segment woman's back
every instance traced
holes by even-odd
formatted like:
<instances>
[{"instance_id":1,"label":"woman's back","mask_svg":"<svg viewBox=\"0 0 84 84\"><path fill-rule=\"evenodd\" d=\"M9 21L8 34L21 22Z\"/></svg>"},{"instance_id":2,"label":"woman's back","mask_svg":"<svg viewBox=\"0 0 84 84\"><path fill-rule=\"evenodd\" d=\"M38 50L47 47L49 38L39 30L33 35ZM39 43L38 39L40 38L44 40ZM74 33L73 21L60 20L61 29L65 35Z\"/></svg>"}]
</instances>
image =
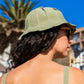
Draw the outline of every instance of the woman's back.
<instances>
[{"instance_id":1,"label":"woman's back","mask_svg":"<svg viewBox=\"0 0 84 84\"><path fill-rule=\"evenodd\" d=\"M12 63L13 67L16 67L15 69L9 72L7 76L4 84L80 84L84 84L84 73L81 71L75 68L67 68L62 65L56 63L51 60L58 58L63 58L67 56L69 51L70 51L70 45L72 41L71 42L70 36L75 32L76 28L77 27L67 22L64 18L61 12L58 10L54 8L48 7L42 8L44 7L41 7L36 9L33 12L29 13L25 22L25 30L23 34L20 37L15 47L14 48L12 55ZM0 80L0 83L2 84L3 76ZM20 67L17 67L18 65ZM69 81L68 79L69 76ZM69 74L68 72L69 70ZM64 82L65 80L65 83Z\"/></svg>"},{"instance_id":2,"label":"woman's back","mask_svg":"<svg viewBox=\"0 0 84 84\"><path fill-rule=\"evenodd\" d=\"M56 63L55 62L47 63L44 65L45 64L35 63L28 62L20 66L8 73L8 75L6 79L6 84L24 84L22 83L27 84L64 84L64 66ZM81 84L84 84L83 81L82 77L83 79L82 75L84 75L82 72L77 69L71 68L70 66L69 71L69 78L68 82L69 80L68 84L80 84L81 81L83 82ZM77 74L78 72L80 76L80 80ZM76 71L74 75L74 70Z\"/></svg>"}]
</instances>

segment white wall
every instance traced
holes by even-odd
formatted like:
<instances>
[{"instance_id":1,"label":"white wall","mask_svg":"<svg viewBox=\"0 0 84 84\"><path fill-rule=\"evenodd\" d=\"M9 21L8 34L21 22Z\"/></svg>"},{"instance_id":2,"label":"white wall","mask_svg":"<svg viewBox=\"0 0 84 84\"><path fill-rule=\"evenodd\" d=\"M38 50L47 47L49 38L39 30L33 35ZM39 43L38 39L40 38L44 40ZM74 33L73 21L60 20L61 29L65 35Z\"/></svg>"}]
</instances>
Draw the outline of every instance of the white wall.
<instances>
[{"instance_id":1,"label":"white wall","mask_svg":"<svg viewBox=\"0 0 84 84\"><path fill-rule=\"evenodd\" d=\"M9 54L8 56L9 52L10 54L11 44L9 43L8 47L5 49L2 55L0 53L0 62L3 66L7 68L9 66L7 62L8 58L9 60Z\"/></svg>"}]
</instances>

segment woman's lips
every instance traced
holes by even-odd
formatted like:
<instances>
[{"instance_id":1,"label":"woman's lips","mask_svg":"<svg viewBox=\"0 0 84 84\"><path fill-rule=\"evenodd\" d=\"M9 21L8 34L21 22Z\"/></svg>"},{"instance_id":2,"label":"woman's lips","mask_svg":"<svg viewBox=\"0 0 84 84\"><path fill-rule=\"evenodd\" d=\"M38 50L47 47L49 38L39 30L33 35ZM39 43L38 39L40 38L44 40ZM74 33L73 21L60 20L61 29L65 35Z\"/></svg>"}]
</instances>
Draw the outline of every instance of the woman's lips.
<instances>
[{"instance_id":1,"label":"woman's lips","mask_svg":"<svg viewBox=\"0 0 84 84\"><path fill-rule=\"evenodd\" d=\"M66 47L69 48L71 47Z\"/></svg>"},{"instance_id":2,"label":"woman's lips","mask_svg":"<svg viewBox=\"0 0 84 84\"><path fill-rule=\"evenodd\" d=\"M67 47L67 50L70 51L72 49L69 47Z\"/></svg>"},{"instance_id":3,"label":"woman's lips","mask_svg":"<svg viewBox=\"0 0 84 84\"><path fill-rule=\"evenodd\" d=\"M69 46L68 44L67 48L71 48L70 44Z\"/></svg>"}]
</instances>

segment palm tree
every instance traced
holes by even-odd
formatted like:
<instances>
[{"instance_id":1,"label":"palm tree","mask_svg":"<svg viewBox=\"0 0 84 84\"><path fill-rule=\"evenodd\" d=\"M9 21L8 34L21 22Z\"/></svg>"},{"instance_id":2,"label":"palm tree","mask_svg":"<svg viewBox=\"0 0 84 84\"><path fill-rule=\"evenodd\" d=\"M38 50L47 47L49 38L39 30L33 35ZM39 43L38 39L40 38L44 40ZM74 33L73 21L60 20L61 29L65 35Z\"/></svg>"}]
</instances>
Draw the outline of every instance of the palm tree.
<instances>
[{"instance_id":1,"label":"palm tree","mask_svg":"<svg viewBox=\"0 0 84 84\"><path fill-rule=\"evenodd\" d=\"M39 1L35 2L33 2L29 0L27 0L26 4L25 1L26 0L11 0L12 5L10 4L9 4L8 0L4 0L4 3L7 5L8 9L4 6L2 5L0 5L0 9L3 10L2 14L4 14L11 18L11 20L9 20L9 19L4 17L0 15L0 54L3 53L4 49L8 46L9 43L13 43L17 40L20 35L24 30L24 27L25 19L27 15L32 9L35 5L39 3Z\"/></svg>"}]
</instances>

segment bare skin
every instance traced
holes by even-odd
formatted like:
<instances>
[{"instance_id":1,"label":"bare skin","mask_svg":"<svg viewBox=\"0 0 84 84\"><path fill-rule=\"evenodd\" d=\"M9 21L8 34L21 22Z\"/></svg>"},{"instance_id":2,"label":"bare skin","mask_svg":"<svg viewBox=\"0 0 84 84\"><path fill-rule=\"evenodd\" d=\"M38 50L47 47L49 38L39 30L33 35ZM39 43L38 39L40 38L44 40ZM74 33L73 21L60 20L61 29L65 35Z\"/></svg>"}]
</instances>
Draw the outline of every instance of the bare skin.
<instances>
[{"instance_id":1,"label":"bare skin","mask_svg":"<svg viewBox=\"0 0 84 84\"><path fill-rule=\"evenodd\" d=\"M53 59L58 58L62 58L66 57L70 49L70 44L72 41L73 40L68 40L68 38L67 38L65 30L70 28L66 27L65 28L67 29L64 29L64 26L59 32L58 36L56 40L49 49L48 51L44 52L41 53L37 55L37 56L23 64L9 72L6 78L6 84L63 84L64 76L64 66L57 63L53 61ZM69 83L67 84L84 84L84 72L83 72L80 70L76 68L70 67L69 72ZM2 79L4 75L0 78L0 84L2 84Z\"/></svg>"}]
</instances>

